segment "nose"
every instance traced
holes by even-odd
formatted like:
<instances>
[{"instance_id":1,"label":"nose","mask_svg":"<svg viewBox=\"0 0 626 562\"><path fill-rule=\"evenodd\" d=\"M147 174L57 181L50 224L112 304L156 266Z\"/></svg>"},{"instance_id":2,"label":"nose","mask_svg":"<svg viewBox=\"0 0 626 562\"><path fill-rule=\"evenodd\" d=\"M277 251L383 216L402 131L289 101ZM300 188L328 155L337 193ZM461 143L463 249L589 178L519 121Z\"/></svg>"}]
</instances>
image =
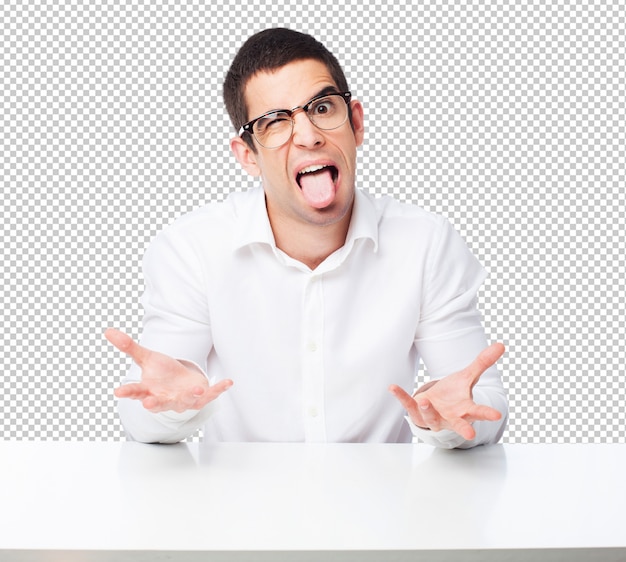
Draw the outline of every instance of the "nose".
<instances>
[{"instance_id":1,"label":"nose","mask_svg":"<svg viewBox=\"0 0 626 562\"><path fill-rule=\"evenodd\" d=\"M295 144L304 148L309 148L321 146L324 142L324 137L322 131L312 123L306 114L303 109L299 109L292 114L294 125L292 140Z\"/></svg>"}]
</instances>

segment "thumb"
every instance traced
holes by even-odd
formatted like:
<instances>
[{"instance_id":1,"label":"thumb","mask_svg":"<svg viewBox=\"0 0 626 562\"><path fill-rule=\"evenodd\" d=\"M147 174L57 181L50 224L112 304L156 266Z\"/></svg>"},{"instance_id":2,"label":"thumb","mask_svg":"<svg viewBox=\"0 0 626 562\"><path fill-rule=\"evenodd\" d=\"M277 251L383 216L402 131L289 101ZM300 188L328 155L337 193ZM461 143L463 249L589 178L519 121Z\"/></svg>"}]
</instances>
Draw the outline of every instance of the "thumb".
<instances>
[{"instance_id":1,"label":"thumb","mask_svg":"<svg viewBox=\"0 0 626 562\"><path fill-rule=\"evenodd\" d=\"M128 355L139 365L141 366L150 351L135 342L130 336L119 330L114 328L108 328L104 333L105 338L115 347L119 350Z\"/></svg>"},{"instance_id":2,"label":"thumb","mask_svg":"<svg viewBox=\"0 0 626 562\"><path fill-rule=\"evenodd\" d=\"M496 342L481 351L473 362L468 366L468 372L475 383L484 372L498 361L504 353L505 347L502 343Z\"/></svg>"}]
</instances>

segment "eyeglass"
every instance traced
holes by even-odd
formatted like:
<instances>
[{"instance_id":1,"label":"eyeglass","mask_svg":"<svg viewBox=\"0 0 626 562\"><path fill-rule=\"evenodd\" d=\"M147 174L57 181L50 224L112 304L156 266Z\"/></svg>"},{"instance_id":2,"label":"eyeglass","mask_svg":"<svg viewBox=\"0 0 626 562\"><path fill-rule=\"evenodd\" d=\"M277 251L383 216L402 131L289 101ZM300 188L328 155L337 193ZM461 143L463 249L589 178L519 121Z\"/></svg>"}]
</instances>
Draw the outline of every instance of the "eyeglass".
<instances>
[{"instance_id":1,"label":"eyeglass","mask_svg":"<svg viewBox=\"0 0 626 562\"><path fill-rule=\"evenodd\" d=\"M294 124L293 115L300 110L304 111L312 124L322 130L330 130L337 129L345 123L348 117L348 106L351 99L351 92L336 92L328 94L322 94L313 98L302 106L298 106L290 110L274 110L266 113L248 122L241 127L238 133L240 137L247 133L251 133L260 145L269 149L278 148L287 143L293 134Z\"/></svg>"}]
</instances>

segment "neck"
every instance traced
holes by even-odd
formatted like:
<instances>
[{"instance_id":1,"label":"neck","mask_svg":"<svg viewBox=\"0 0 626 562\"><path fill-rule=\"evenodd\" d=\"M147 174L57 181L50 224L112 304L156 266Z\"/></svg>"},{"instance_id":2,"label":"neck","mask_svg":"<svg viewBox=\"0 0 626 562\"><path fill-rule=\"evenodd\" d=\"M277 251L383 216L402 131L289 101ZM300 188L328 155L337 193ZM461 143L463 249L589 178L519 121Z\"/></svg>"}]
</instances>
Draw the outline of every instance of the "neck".
<instances>
[{"instance_id":1,"label":"neck","mask_svg":"<svg viewBox=\"0 0 626 562\"><path fill-rule=\"evenodd\" d=\"M330 255L344 245L346 239L351 217L351 209L339 221L327 224L301 223L293 224L294 221L285 220L281 217L275 218L269 213L270 221L277 247L288 255L304 264L313 270L317 267Z\"/></svg>"}]
</instances>

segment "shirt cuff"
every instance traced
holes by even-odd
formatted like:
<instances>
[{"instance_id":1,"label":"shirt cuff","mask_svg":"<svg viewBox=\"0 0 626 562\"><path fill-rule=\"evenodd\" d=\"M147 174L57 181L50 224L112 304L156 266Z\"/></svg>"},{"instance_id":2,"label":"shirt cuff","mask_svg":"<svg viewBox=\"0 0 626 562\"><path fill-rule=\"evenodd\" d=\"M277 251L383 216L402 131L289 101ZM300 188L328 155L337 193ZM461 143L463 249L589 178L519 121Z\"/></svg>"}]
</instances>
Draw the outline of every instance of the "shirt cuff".
<instances>
[{"instance_id":1,"label":"shirt cuff","mask_svg":"<svg viewBox=\"0 0 626 562\"><path fill-rule=\"evenodd\" d=\"M155 418L165 425L171 427L175 427L181 424L183 424L195 418L201 419L204 418L208 418L213 411L212 404L207 404L205 407L199 410L189 409L182 412L177 412L170 410L153 414Z\"/></svg>"},{"instance_id":2,"label":"shirt cuff","mask_svg":"<svg viewBox=\"0 0 626 562\"><path fill-rule=\"evenodd\" d=\"M193 361L185 359L178 359L176 360L187 367L194 367L194 368L205 376L211 385L211 381L210 381L208 376L203 368L197 363Z\"/></svg>"},{"instance_id":3,"label":"shirt cuff","mask_svg":"<svg viewBox=\"0 0 626 562\"><path fill-rule=\"evenodd\" d=\"M417 437L421 441L432 446L440 448L451 449L459 447L460 445L468 443L467 440L455 432L451 430L446 429L438 431L434 431L422 428L413 423L409 416L405 416L414 437Z\"/></svg>"}]
</instances>

